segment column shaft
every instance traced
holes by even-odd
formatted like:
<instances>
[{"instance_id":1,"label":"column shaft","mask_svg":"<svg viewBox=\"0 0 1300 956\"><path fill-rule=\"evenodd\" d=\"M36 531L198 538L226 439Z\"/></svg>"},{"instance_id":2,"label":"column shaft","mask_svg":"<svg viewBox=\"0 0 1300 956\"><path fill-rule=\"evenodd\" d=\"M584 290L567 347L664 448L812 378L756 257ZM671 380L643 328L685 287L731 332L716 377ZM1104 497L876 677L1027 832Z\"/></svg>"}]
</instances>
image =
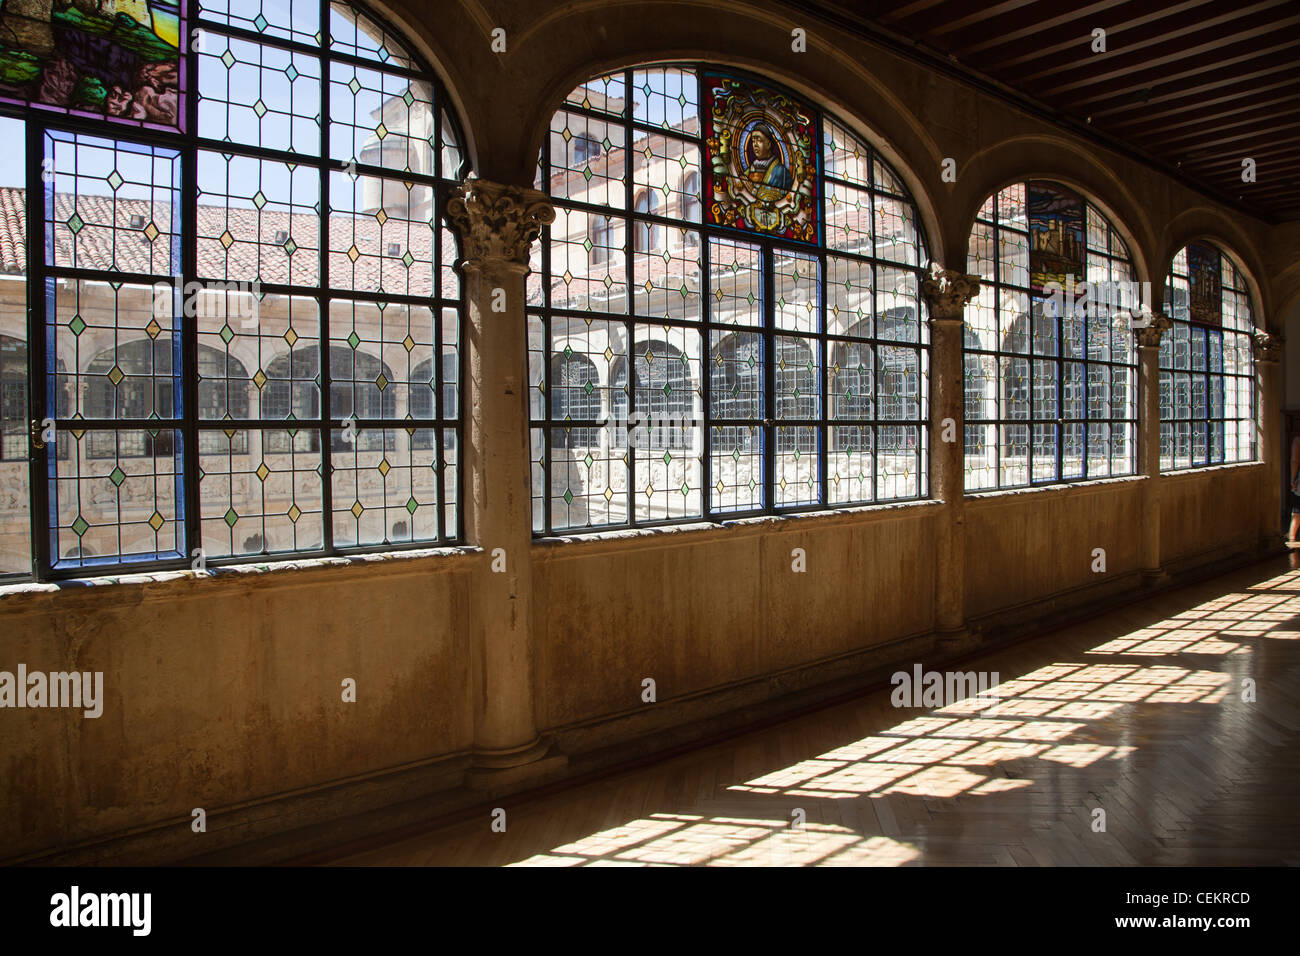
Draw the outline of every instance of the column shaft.
<instances>
[{"instance_id":1,"label":"column shaft","mask_svg":"<svg viewBox=\"0 0 1300 956\"><path fill-rule=\"evenodd\" d=\"M931 335L931 419L930 426L931 494L943 501L936 537L936 628L943 643L962 644L967 636L965 628L964 472L965 468L963 335L965 304L978 292L979 278L932 266L929 276L922 280L922 293L929 307Z\"/></svg>"},{"instance_id":2,"label":"column shaft","mask_svg":"<svg viewBox=\"0 0 1300 956\"><path fill-rule=\"evenodd\" d=\"M554 219L549 201L539 192L472 179L458 189L448 204L448 214L461 235L469 319L467 336L468 384L464 472L472 481L465 507L467 539L485 551L473 585L472 691L474 699L476 765L488 768L504 768L534 761L546 751L537 734L533 690L530 450L528 429L525 288L529 251L543 224Z\"/></svg>"}]
</instances>

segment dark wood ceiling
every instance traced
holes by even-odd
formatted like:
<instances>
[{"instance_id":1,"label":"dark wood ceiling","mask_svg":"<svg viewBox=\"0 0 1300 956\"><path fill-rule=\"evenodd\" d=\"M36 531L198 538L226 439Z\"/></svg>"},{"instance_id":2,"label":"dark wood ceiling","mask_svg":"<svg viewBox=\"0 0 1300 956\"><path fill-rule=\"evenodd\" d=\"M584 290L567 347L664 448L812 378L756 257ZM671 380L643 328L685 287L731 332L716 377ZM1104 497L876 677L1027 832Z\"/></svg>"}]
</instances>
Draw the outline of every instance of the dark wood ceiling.
<instances>
[{"instance_id":1,"label":"dark wood ceiling","mask_svg":"<svg viewBox=\"0 0 1300 956\"><path fill-rule=\"evenodd\" d=\"M1178 2L1134 2L1130 0L916 0L905 4L862 0L813 0L803 5L929 62L1120 149L1136 154L1223 201L1272 222L1300 219L1300 0L1182 0ZM1242 182L1242 158L1256 160L1256 182ZM1093 29L1105 29L1106 53L1093 52Z\"/></svg>"}]
</instances>

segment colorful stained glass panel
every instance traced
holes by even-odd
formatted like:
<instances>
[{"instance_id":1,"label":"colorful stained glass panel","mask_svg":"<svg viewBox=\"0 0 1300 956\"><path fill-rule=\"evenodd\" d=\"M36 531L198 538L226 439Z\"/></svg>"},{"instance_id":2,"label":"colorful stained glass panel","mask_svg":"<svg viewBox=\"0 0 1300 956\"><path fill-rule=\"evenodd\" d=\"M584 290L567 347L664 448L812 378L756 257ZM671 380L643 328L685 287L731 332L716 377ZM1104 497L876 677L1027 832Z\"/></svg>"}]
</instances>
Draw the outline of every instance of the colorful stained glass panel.
<instances>
[{"instance_id":1,"label":"colorful stained glass panel","mask_svg":"<svg viewBox=\"0 0 1300 956\"><path fill-rule=\"evenodd\" d=\"M115 121L161 128L179 129L182 115L183 62L180 56L180 38L185 32L179 4L155 0L99 0L92 2L61 0L7 0L0 13L0 97L4 99L42 105Z\"/></svg>"},{"instance_id":2,"label":"colorful stained glass panel","mask_svg":"<svg viewBox=\"0 0 1300 956\"><path fill-rule=\"evenodd\" d=\"M819 208L814 112L784 93L735 77L705 74L702 79L705 94L706 212L707 222L788 239L816 243L819 235Z\"/></svg>"},{"instance_id":3,"label":"colorful stained glass panel","mask_svg":"<svg viewBox=\"0 0 1300 956\"><path fill-rule=\"evenodd\" d=\"M1216 249L1202 244L1192 244L1187 247L1187 263L1189 286L1189 305L1192 321L1215 326L1221 325L1223 317L1221 256Z\"/></svg>"},{"instance_id":4,"label":"colorful stained glass panel","mask_svg":"<svg viewBox=\"0 0 1300 956\"><path fill-rule=\"evenodd\" d=\"M1035 291L1042 292L1048 284L1056 283L1063 289L1073 290L1075 284L1084 280L1086 242L1085 237L1084 202L1080 196L1055 183L1033 181L1028 184L1030 252L1030 286Z\"/></svg>"}]
</instances>

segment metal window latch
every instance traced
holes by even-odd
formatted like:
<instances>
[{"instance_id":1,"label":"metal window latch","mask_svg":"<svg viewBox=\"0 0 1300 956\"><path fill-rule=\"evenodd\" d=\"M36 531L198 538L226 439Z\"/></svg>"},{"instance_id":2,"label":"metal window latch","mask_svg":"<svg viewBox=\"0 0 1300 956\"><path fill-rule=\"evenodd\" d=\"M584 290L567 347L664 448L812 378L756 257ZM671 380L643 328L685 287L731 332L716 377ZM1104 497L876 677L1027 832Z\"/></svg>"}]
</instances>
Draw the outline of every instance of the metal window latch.
<instances>
[{"instance_id":1,"label":"metal window latch","mask_svg":"<svg viewBox=\"0 0 1300 956\"><path fill-rule=\"evenodd\" d=\"M44 427L42 420L32 419L30 423L30 439L32 448L36 450L44 449L46 445L43 435Z\"/></svg>"}]
</instances>

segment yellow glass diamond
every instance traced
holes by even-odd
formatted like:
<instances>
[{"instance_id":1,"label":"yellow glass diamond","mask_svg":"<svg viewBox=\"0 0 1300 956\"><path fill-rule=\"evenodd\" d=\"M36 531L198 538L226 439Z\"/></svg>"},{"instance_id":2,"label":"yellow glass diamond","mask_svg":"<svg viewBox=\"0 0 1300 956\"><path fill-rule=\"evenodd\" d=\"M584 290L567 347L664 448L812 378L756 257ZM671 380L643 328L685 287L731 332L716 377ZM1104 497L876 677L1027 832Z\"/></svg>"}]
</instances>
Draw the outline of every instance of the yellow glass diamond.
<instances>
[{"instance_id":1,"label":"yellow glass diamond","mask_svg":"<svg viewBox=\"0 0 1300 956\"><path fill-rule=\"evenodd\" d=\"M157 511L155 511L148 520L148 524L157 532L165 522L165 518Z\"/></svg>"}]
</instances>

